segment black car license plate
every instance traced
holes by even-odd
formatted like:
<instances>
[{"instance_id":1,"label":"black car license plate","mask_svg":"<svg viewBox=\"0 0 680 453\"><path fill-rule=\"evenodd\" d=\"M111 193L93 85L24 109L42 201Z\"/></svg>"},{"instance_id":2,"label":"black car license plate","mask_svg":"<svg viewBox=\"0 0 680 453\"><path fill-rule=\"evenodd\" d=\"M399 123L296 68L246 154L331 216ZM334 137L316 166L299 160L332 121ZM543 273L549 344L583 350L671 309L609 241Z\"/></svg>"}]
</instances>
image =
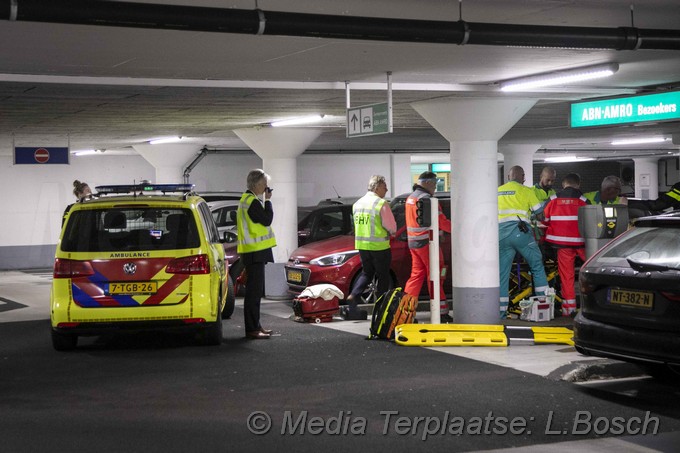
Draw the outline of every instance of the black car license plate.
<instances>
[{"instance_id":1,"label":"black car license plate","mask_svg":"<svg viewBox=\"0 0 680 453\"><path fill-rule=\"evenodd\" d=\"M612 304L648 309L653 309L653 304L654 295L652 292L638 291L634 291L615 289L611 288L609 292L609 302Z\"/></svg>"}]
</instances>

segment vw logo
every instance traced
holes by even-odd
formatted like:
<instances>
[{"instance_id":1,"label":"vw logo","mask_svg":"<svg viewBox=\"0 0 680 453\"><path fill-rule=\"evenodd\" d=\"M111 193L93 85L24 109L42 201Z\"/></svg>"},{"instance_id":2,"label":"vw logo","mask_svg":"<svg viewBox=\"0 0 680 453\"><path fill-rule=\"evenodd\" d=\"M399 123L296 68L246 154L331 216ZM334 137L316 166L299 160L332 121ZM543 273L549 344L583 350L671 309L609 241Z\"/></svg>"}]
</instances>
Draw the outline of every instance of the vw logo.
<instances>
[{"instance_id":1,"label":"vw logo","mask_svg":"<svg viewBox=\"0 0 680 453\"><path fill-rule=\"evenodd\" d=\"M295 265L296 265L300 264L300 260L299 259L295 259L293 263Z\"/></svg>"},{"instance_id":2,"label":"vw logo","mask_svg":"<svg viewBox=\"0 0 680 453\"><path fill-rule=\"evenodd\" d=\"M126 274L130 275L135 274L136 270L136 264L134 263L127 263L123 265L123 270L125 273Z\"/></svg>"}]
</instances>

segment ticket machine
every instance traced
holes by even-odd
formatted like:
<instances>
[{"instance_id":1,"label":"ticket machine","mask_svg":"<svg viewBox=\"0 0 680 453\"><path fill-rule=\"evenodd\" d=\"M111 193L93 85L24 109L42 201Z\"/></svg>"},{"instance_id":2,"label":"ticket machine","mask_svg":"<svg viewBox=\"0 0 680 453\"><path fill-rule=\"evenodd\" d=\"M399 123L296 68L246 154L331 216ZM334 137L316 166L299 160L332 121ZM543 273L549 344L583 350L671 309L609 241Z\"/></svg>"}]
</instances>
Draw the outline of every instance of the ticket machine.
<instances>
[{"instance_id":1,"label":"ticket machine","mask_svg":"<svg viewBox=\"0 0 680 453\"><path fill-rule=\"evenodd\" d=\"M590 258L594 253L613 239L622 233L627 230L629 222L628 209L627 205L601 205L588 205L580 207L578 213L578 221L579 233L585 240L585 248L586 258Z\"/></svg>"}]
</instances>

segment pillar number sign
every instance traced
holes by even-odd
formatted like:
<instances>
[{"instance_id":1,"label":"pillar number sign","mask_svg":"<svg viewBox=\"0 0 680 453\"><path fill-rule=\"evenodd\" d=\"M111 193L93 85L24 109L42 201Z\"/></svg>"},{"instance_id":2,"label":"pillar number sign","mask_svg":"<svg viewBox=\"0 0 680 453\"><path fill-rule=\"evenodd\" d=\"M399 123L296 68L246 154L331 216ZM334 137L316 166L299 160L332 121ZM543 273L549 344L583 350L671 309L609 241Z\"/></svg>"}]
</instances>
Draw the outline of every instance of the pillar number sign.
<instances>
[{"instance_id":1,"label":"pillar number sign","mask_svg":"<svg viewBox=\"0 0 680 453\"><path fill-rule=\"evenodd\" d=\"M622 97L603 100L573 103L571 104L570 127L573 128L593 126L606 126L629 123L638 123L676 120L680 118L680 91L673 92L636 96Z\"/></svg>"}]
</instances>

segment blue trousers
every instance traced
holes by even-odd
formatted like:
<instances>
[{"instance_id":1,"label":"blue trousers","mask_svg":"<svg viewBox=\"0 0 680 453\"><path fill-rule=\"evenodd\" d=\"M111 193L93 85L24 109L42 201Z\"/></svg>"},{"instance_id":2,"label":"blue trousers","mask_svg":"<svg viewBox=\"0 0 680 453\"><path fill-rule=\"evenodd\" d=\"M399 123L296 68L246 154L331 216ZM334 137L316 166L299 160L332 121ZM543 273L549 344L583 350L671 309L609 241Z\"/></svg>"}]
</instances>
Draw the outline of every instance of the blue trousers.
<instances>
[{"instance_id":1,"label":"blue trousers","mask_svg":"<svg viewBox=\"0 0 680 453\"><path fill-rule=\"evenodd\" d=\"M500 314L501 318L506 318L509 300L509 278L514 258L517 253L520 253L528 263L532 274L534 287L537 295L545 294L548 284L541 252L538 245L535 240L530 227L527 233L521 232L516 222L508 222L499 224L499 239L500 301Z\"/></svg>"}]
</instances>

